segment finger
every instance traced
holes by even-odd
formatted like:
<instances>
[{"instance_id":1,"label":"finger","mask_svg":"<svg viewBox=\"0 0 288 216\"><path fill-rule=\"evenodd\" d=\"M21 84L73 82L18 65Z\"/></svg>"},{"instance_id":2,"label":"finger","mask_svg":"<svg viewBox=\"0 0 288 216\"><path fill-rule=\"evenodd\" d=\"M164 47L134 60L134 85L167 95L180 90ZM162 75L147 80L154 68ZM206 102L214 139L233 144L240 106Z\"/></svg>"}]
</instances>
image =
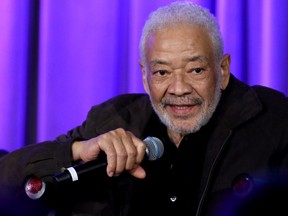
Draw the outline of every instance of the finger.
<instances>
[{"instance_id":1,"label":"finger","mask_svg":"<svg viewBox=\"0 0 288 216\"><path fill-rule=\"evenodd\" d=\"M113 143L116 153L116 164L115 173L116 177L118 175L124 171L126 166L128 155L127 156L127 151L125 145L127 144L127 139L123 139L123 135L121 136L116 137L113 139ZM126 144L123 143L125 143L126 141Z\"/></svg>"},{"instance_id":2,"label":"finger","mask_svg":"<svg viewBox=\"0 0 288 216\"><path fill-rule=\"evenodd\" d=\"M135 136L131 133L121 128L119 128L111 132L111 134L110 134L113 138L113 142L115 150L116 150L117 160L116 166L115 175L119 175L121 173L125 170L130 170L136 166L135 162L137 154L137 150L132 140L131 136Z\"/></svg>"},{"instance_id":3,"label":"finger","mask_svg":"<svg viewBox=\"0 0 288 216\"><path fill-rule=\"evenodd\" d=\"M101 150L105 152L107 161L107 166L106 171L108 176L112 177L115 173L116 172L117 160L117 155L116 150L113 143L114 141L106 134L100 136L97 142Z\"/></svg>"},{"instance_id":4,"label":"finger","mask_svg":"<svg viewBox=\"0 0 288 216\"><path fill-rule=\"evenodd\" d=\"M125 168L126 170L130 170L136 167L137 165L136 158L137 160L137 153L138 155L137 149L134 142L133 143L134 137L133 139L134 135L132 133L128 132L127 132L125 136L122 137L122 141L124 146L125 146L126 153L127 155Z\"/></svg>"},{"instance_id":5,"label":"finger","mask_svg":"<svg viewBox=\"0 0 288 216\"><path fill-rule=\"evenodd\" d=\"M132 136L132 140L133 142L137 152L136 159L135 163L138 165L141 163L145 155L146 148L146 144L140 139L134 136Z\"/></svg>"},{"instance_id":6,"label":"finger","mask_svg":"<svg viewBox=\"0 0 288 216\"><path fill-rule=\"evenodd\" d=\"M146 173L144 169L140 166L137 166L137 167L129 171L129 173L133 176L137 178L142 179L146 177Z\"/></svg>"}]
</instances>

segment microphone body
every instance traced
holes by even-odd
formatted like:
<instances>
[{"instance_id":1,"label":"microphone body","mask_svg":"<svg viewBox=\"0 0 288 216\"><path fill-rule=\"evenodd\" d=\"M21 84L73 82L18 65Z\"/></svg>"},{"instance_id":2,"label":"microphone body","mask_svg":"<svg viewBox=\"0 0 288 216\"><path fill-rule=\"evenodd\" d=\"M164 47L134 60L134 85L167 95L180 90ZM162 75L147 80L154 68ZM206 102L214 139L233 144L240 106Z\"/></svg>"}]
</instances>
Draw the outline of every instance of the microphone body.
<instances>
[{"instance_id":1,"label":"microphone body","mask_svg":"<svg viewBox=\"0 0 288 216\"><path fill-rule=\"evenodd\" d=\"M79 176L83 175L85 174L107 166L106 155L104 160L99 154L98 159L92 161L81 163L71 167L67 168L62 172L53 176L53 180L56 185L79 180ZM146 155L148 160L153 161L159 159L163 155L164 149L163 144L159 138L149 136L142 141L146 144ZM26 181L25 186L25 191L28 197L32 199L38 199L44 194L46 187L46 183L41 180L40 178L36 177L32 177Z\"/></svg>"}]
</instances>

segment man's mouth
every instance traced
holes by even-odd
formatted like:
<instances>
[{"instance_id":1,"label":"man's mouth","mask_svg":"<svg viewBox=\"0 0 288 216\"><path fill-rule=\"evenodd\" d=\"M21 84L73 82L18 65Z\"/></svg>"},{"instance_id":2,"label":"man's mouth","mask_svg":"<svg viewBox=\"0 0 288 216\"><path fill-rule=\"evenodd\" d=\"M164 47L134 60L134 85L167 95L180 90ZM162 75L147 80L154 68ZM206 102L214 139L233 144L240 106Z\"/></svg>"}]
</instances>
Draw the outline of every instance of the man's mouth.
<instances>
[{"instance_id":1,"label":"man's mouth","mask_svg":"<svg viewBox=\"0 0 288 216\"><path fill-rule=\"evenodd\" d=\"M178 115L185 115L190 114L196 105L178 105L168 104L165 106L169 109L167 110L173 113L171 114Z\"/></svg>"},{"instance_id":2,"label":"man's mouth","mask_svg":"<svg viewBox=\"0 0 288 216\"><path fill-rule=\"evenodd\" d=\"M203 102L201 99L202 98L188 98L183 97L181 98L166 98L162 100L162 106L171 114L175 116L184 117L189 116L187 115L195 114L197 107L200 108Z\"/></svg>"}]
</instances>

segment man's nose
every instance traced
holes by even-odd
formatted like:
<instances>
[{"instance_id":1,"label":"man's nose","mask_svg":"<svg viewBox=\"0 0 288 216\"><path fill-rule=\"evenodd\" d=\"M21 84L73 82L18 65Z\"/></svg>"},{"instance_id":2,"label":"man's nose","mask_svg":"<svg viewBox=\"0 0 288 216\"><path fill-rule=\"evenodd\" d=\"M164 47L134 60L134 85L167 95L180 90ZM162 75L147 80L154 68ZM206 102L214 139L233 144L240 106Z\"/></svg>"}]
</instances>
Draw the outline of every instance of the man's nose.
<instances>
[{"instance_id":1,"label":"man's nose","mask_svg":"<svg viewBox=\"0 0 288 216\"><path fill-rule=\"evenodd\" d=\"M186 74L176 74L172 76L170 84L168 88L168 93L171 94L179 96L191 93L193 90L193 88L191 84L185 75Z\"/></svg>"}]
</instances>

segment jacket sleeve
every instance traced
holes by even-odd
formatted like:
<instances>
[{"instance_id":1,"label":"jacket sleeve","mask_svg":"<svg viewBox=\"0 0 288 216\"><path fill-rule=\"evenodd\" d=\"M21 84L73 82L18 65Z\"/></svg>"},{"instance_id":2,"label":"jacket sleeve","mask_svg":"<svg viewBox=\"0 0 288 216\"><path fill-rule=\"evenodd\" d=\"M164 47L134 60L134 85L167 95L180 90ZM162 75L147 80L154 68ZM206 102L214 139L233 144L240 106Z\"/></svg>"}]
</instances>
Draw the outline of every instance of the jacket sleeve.
<instances>
[{"instance_id":1,"label":"jacket sleeve","mask_svg":"<svg viewBox=\"0 0 288 216\"><path fill-rule=\"evenodd\" d=\"M55 140L32 144L23 147L0 158L0 215L2 215L2 208L6 211L7 208L6 203L16 203L23 206L22 210L33 209L37 203L30 200L27 201L27 196L25 192L25 181L32 176L40 177L44 182L51 183L54 175L61 172L61 168L66 168L74 165L72 159L71 145L75 140L80 141L90 139L115 128L122 127L128 130L132 129L135 134L141 134L142 129L133 130L140 121L145 125L141 119L135 113L135 109L139 110L139 105L143 109L143 99L145 103L147 97L140 96L133 96L124 96L119 99L113 99L104 103L91 108L84 123L80 126L73 129L66 134L59 136ZM49 183L51 191L47 189L48 196L43 196L41 201L46 207L46 202L50 207L50 202L57 203L57 199L61 202L70 197L66 193L66 187L60 188ZM9 211L14 209L14 205L8 207ZM18 215L32 215L30 213ZM147 107L148 111L153 110L149 107ZM144 120L148 117L142 115ZM100 189L107 193L101 186ZM33 207L26 207L31 204ZM126 108L128 103L130 108ZM47 197L47 202L43 199ZM74 194L70 196L74 198Z\"/></svg>"},{"instance_id":2,"label":"jacket sleeve","mask_svg":"<svg viewBox=\"0 0 288 216\"><path fill-rule=\"evenodd\" d=\"M44 181L48 183L52 181L52 176L60 172L61 168L72 166L71 145L75 140L82 140L82 133L85 123L81 126L77 127L66 134L58 137L53 141L47 141L39 143L31 144L9 153L5 155L0 158L0 195L5 193L7 193L24 190L24 186L25 182L29 177L34 176L41 178Z\"/></svg>"},{"instance_id":3,"label":"jacket sleeve","mask_svg":"<svg viewBox=\"0 0 288 216\"><path fill-rule=\"evenodd\" d=\"M25 180L31 176L36 176L42 178L46 181L51 181L50 177L60 172L61 168L66 167L70 167L72 164L71 144L76 140L86 140L117 127L125 127L126 124L131 123L125 120L128 115L129 118L129 110L126 108L127 104L133 104L138 98L137 94L134 96L121 96L121 99L116 98L99 105L92 107L88 113L87 117L83 124L73 129L51 141L47 141L28 145L6 155L0 158L0 193L2 188L9 189L18 189L23 187ZM125 113L124 118L122 115L118 115L119 111Z\"/></svg>"}]
</instances>

